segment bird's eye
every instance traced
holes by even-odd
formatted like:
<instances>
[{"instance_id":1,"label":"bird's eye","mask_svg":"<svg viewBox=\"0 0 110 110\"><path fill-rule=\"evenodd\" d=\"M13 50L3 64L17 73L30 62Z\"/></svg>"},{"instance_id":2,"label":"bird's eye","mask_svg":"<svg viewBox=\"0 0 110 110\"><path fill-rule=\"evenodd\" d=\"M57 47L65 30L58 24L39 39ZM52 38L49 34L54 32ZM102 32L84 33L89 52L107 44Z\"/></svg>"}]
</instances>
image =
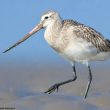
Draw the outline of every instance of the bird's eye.
<instances>
[{"instance_id":1,"label":"bird's eye","mask_svg":"<svg viewBox=\"0 0 110 110\"><path fill-rule=\"evenodd\" d=\"M46 16L45 19L48 19L48 16Z\"/></svg>"}]
</instances>

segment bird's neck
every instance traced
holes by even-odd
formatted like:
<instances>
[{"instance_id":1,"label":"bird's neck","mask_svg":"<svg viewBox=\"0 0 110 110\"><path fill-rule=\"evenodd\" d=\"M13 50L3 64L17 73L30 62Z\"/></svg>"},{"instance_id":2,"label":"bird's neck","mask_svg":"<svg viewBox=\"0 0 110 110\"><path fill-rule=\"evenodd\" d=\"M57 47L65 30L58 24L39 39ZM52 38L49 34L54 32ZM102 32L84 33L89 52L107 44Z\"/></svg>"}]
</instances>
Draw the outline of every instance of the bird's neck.
<instances>
[{"instance_id":1,"label":"bird's neck","mask_svg":"<svg viewBox=\"0 0 110 110\"><path fill-rule=\"evenodd\" d=\"M61 30L62 26L62 22L59 18L59 20L57 20L53 22L48 26L46 28L45 32L45 36L44 36L46 41L52 46L53 45L54 45L59 36L58 36Z\"/></svg>"},{"instance_id":2,"label":"bird's neck","mask_svg":"<svg viewBox=\"0 0 110 110\"><path fill-rule=\"evenodd\" d=\"M57 38L57 33L58 35L61 29L62 25L62 24L61 20L57 20L53 22L48 26L47 27L45 31L49 32L48 33L48 34L52 34L53 36L53 33L55 37L56 36Z\"/></svg>"}]
</instances>

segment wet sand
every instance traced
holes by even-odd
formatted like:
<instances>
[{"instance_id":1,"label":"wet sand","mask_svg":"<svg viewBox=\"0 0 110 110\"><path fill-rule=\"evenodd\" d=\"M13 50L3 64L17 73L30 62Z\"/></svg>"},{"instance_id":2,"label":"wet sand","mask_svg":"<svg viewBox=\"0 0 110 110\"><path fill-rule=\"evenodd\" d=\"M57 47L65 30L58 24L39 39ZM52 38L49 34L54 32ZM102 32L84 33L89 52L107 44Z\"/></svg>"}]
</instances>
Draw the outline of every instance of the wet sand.
<instances>
[{"instance_id":1,"label":"wet sand","mask_svg":"<svg viewBox=\"0 0 110 110\"><path fill-rule=\"evenodd\" d=\"M62 62L64 63L51 62L47 64L45 63L38 64L37 62L28 62L23 64L19 63L18 64L10 63L4 63L0 68L1 72L0 73L0 107L6 106L9 107L14 107L18 110L74 110L109 110L110 108L110 75L109 62L104 62L100 64L98 63L92 64L93 80L88 96L86 100L83 99L84 92L86 87L88 75L88 72L85 66L78 64L76 68L77 68L77 73L78 79L74 82L70 84L65 85L60 88L58 93L54 93L49 95L42 93L46 90L53 84L57 82L63 81L72 77L72 71L71 67L68 63Z\"/></svg>"}]
</instances>

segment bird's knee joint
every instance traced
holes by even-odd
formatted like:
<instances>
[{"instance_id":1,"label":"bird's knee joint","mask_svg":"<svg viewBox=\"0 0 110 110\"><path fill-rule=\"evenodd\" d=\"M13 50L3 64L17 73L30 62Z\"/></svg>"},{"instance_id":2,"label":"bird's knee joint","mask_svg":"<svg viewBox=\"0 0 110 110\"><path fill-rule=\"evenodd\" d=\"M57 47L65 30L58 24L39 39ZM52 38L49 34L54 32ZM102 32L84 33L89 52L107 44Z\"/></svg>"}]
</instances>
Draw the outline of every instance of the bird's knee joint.
<instances>
[{"instance_id":1,"label":"bird's knee joint","mask_svg":"<svg viewBox=\"0 0 110 110\"><path fill-rule=\"evenodd\" d=\"M74 76L73 79L76 80L77 78L77 76Z\"/></svg>"}]
</instances>

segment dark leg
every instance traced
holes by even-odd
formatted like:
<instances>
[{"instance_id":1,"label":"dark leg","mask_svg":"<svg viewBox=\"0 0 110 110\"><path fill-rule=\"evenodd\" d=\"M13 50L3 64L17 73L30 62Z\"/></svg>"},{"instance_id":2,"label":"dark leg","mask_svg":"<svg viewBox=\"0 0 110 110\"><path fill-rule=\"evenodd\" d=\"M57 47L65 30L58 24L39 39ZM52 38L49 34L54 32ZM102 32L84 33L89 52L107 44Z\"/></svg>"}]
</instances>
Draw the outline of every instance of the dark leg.
<instances>
[{"instance_id":1,"label":"dark leg","mask_svg":"<svg viewBox=\"0 0 110 110\"><path fill-rule=\"evenodd\" d=\"M92 81L92 75L90 66L88 66L89 73L88 82L85 93L84 97L86 100L86 98L88 94L89 89Z\"/></svg>"},{"instance_id":2,"label":"dark leg","mask_svg":"<svg viewBox=\"0 0 110 110\"><path fill-rule=\"evenodd\" d=\"M58 93L58 91L59 87L65 84L75 81L77 78L76 74L75 63L72 65L73 73L73 78L69 80L63 82L57 83L52 86L45 92L43 93L49 93L49 94L55 91L56 89Z\"/></svg>"}]
</instances>

